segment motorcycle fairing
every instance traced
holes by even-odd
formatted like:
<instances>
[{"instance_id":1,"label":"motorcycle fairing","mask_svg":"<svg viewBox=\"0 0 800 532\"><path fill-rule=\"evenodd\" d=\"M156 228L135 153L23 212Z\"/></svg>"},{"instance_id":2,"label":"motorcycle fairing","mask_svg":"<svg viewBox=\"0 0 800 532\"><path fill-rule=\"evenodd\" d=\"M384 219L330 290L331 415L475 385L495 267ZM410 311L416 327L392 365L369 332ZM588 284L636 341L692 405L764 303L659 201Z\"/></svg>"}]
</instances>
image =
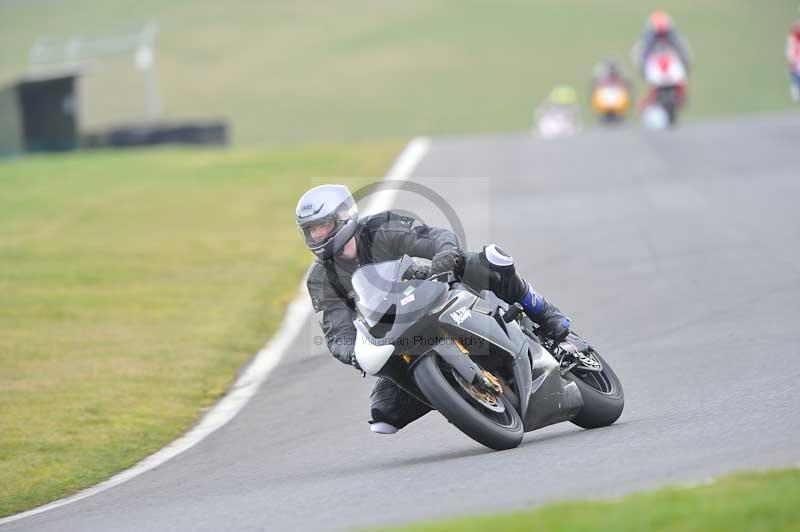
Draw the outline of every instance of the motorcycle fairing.
<instances>
[{"instance_id":1,"label":"motorcycle fairing","mask_svg":"<svg viewBox=\"0 0 800 532\"><path fill-rule=\"evenodd\" d=\"M528 339L517 326L506 326L502 321L502 315L508 306L491 291L483 291L480 298L475 298L470 306L472 311L470 315L457 324L457 319L451 315L463 307L452 303L447 310L440 315L439 320L448 325L465 331L497 346L513 356L513 374L520 394L519 400L525 431L531 431L542 427L571 419L578 413L584 403L576 384L564 380L561 376L559 363L539 344ZM494 305L494 311L485 314L488 305ZM523 389L518 388L521 383Z\"/></svg>"},{"instance_id":2,"label":"motorcycle fairing","mask_svg":"<svg viewBox=\"0 0 800 532\"><path fill-rule=\"evenodd\" d=\"M370 335L364 323L355 319L354 324L356 328L356 336L354 350L354 354L358 363L362 370L371 375L377 375L386 364L395 349L394 345L376 339Z\"/></svg>"},{"instance_id":3,"label":"motorcycle fairing","mask_svg":"<svg viewBox=\"0 0 800 532\"><path fill-rule=\"evenodd\" d=\"M352 278L357 310L371 337L378 338L390 342L404 334L407 329L438 305L444 303L448 289L447 285L441 282L422 280L401 280L403 272L412 264L411 257L405 256L402 260L371 264L356 270Z\"/></svg>"},{"instance_id":4,"label":"motorcycle fairing","mask_svg":"<svg viewBox=\"0 0 800 532\"><path fill-rule=\"evenodd\" d=\"M539 344L528 339L515 322L506 325L502 317L508 306L491 291L483 291L479 296L461 284L448 291L447 285L436 281L400 280L409 263L406 257L399 261L373 265L358 279L354 273L354 290L364 298L356 301L362 318L355 320L358 341L369 343L355 353L360 365L371 374L389 378L422 402L429 404L409 376L409 368L400 356L391 356L399 349L391 342L418 327L427 330L438 323L447 333L442 339L464 337L463 331L482 340L506 353L506 364L511 367L516 392L509 395L523 416L524 429L528 431L573 418L584 404L576 385L562 379L558 362ZM443 341L423 350L412 365L426 356L438 355L450 365L468 382L473 382L481 368L453 342ZM386 326L379 338L374 333L375 327L382 323ZM489 353L488 347L475 354ZM378 297L371 296L370 292L382 294Z\"/></svg>"},{"instance_id":5,"label":"motorcycle fairing","mask_svg":"<svg viewBox=\"0 0 800 532\"><path fill-rule=\"evenodd\" d=\"M475 296L464 291L459 291L457 301L449 305L446 311L441 313L439 317L440 322L450 327L464 330L502 349L512 355L519 353L526 339L518 327L506 327L505 324L501 325L501 307L495 305L495 310L490 314L486 314L480 309L473 309L479 299Z\"/></svg>"},{"instance_id":6,"label":"motorcycle fairing","mask_svg":"<svg viewBox=\"0 0 800 532\"><path fill-rule=\"evenodd\" d=\"M531 342L532 381L530 399L531 407L524 411L523 424L526 432L571 419L578 413L583 405L583 400L577 387L574 382L565 381L561 375L559 363L541 345Z\"/></svg>"}]
</instances>

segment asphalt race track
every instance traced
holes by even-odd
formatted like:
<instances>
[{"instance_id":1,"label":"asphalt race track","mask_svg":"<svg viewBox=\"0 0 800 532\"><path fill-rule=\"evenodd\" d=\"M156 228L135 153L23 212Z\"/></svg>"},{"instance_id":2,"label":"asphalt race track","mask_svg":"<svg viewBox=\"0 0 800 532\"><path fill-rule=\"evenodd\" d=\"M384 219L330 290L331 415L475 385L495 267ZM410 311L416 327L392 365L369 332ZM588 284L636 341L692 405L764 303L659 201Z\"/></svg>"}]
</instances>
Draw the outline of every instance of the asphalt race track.
<instances>
[{"instance_id":1,"label":"asphalt race track","mask_svg":"<svg viewBox=\"0 0 800 532\"><path fill-rule=\"evenodd\" d=\"M437 139L411 178L442 195L457 212L470 249L494 241L514 255L519 270L572 317L576 328L611 361L626 389L626 410L617 425L588 432L566 423L528 434L520 448L496 454L474 443L433 412L392 437L369 433L367 401L372 384L313 344L318 327L312 322L252 401L233 421L179 457L129 482L82 501L0 527L0 531L109 531L332 530L402 523L428 518L512 509L557 499L608 497L668 483L697 483L732 470L797 465L800 461L800 258L800 113L688 124L670 132L646 132L636 128L589 131L576 138L544 141L520 134ZM427 199L402 192L395 205L430 223L445 223L439 207Z\"/></svg>"}]
</instances>

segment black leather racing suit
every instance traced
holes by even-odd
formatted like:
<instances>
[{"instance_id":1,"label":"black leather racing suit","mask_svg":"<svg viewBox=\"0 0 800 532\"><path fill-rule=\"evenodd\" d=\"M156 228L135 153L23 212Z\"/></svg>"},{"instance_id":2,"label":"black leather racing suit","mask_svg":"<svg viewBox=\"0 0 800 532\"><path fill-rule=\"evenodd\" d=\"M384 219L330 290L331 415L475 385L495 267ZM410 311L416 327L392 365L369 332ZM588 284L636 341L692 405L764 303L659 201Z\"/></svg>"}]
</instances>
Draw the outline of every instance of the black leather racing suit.
<instances>
[{"instance_id":1,"label":"black leather racing suit","mask_svg":"<svg viewBox=\"0 0 800 532\"><path fill-rule=\"evenodd\" d=\"M354 365L354 351L356 332L353 322L355 315L351 276L360 265L398 259L405 255L430 259L439 251L461 246L457 237L451 230L419 224L412 218L388 211L360 219L355 236L357 240L357 258L353 260L315 261L308 276L307 285L317 319L323 331L328 349L337 359L346 364ZM523 296L527 288L525 282L515 272L514 265L498 266L489 262L484 252L467 252L462 281L477 290L488 289L507 302L516 302ZM429 408L412 397L387 379L380 377L371 395L370 404L373 422L382 421L400 428L428 412Z\"/></svg>"}]
</instances>

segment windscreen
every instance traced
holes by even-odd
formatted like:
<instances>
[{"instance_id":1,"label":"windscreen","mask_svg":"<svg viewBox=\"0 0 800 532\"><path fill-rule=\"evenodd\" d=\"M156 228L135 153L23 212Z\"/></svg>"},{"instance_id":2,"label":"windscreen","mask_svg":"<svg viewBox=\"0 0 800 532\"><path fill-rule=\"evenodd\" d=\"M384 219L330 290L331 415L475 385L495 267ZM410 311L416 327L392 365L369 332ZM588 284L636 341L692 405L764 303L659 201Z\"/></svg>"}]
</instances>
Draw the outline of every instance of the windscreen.
<instances>
[{"instance_id":1,"label":"windscreen","mask_svg":"<svg viewBox=\"0 0 800 532\"><path fill-rule=\"evenodd\" d=\"M403 280L404 274L412 263L412 259L405 255L402 259L365 265L355 271L351 279L355 297L357 311L374 336L379 338L401 334L406 329L443 301L448 288L446 284L441 282L421 280Z\"/></svg>"},{"instance_id":2,"label":"windscreen","mask_svg":"<svg viewBox=\"0 0 800 532\"><path fill-rule=\"evenodd\" d=\"M353 275L351 281L356 298L357 310L367 323L372 328L394 301L392 296L396 289L400 260L396 260L362 266Z\"/></svg>"}]
</instances>

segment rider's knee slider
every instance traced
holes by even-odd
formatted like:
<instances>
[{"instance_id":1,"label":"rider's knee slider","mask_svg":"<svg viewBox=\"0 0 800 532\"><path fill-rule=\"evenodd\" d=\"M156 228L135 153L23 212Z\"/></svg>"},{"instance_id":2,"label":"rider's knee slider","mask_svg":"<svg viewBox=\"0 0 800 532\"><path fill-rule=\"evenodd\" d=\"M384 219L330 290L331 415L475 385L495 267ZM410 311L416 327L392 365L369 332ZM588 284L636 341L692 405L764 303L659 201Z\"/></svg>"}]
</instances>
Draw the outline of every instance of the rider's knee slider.
<instances>
[{"instance_id":1,"label":"rider's knee slider","mask_svg":"<svg viewBox=\"0 0 800 532\"><path fill-rule=\"evenodd\" d=\"M514 270L514 264L513 257L511 256L495 244L489 244L483 248L481 254L486 263L492 270L504 273L508 272L509 269Z\"/></svg>"},{"instance_id":2,"label":"rider's knee slider","mask_svg":"<svg viewBox=\"0 0 800 532\"><path fill-rule=\"evenodd\" d=\"M490 284L490 289L499 296L512 301L517 301L525 292L527 287L525 283L516 272L513 257L495 244L489 244L483 248L480 254L480 261L497 275Z\"/></svg>"}]
</instances>

